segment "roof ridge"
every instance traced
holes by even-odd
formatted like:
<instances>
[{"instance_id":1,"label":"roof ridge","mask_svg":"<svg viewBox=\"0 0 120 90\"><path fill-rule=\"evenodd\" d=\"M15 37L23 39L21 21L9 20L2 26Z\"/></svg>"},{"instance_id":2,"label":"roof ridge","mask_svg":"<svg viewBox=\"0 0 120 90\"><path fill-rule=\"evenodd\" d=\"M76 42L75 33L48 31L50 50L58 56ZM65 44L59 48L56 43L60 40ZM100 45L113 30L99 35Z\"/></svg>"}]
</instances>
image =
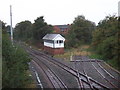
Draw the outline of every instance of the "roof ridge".
<instances>
[{"instance_id":1,"label":"roof ridge","mask_svg":"<svg viewBox=\"0 0 120 90\"><path fill-rule=\"evenodd\" d=\"M42 39L54 40L57 36L59 36L63 38L64 38L62 35L58 34L46 34Z\"/></svg>"}]
</instances>

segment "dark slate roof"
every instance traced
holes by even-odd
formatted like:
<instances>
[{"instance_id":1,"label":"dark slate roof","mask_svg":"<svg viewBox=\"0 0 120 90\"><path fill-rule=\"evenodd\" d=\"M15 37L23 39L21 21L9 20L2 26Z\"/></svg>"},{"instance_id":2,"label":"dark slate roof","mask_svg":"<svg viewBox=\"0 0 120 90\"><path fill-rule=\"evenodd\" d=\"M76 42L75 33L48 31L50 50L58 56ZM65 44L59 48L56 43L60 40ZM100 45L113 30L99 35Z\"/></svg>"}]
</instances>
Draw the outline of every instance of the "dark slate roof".
<instances>
[{"instance_id":1,"label":"dark slate roof","mask_svg":"<svg viewBox=\"0 0 120 90\"><path fill-rule=\"evenodd\" d=\"M63 28L64 29L65 28L69 28L69 25L54 25L62 29Z\"/></svg>"},{"instance_id":2,"label":"dark slate roof","mask_svg":"<svg viewBox=\"0 0 120 90\"><path fill-rule=\"evenodd\" d=\"M43 38L43 39L50 40L54 40L55 37L58 36L62 37L64 40L64 36L63 38L60 34L46 34Z\"/></svg>"},{"instance_id":3,"label":"dark slate roof","mask_svg":"<svg viewBox=\"0 0 120 90\"><path fill-rule=\"evenodd\" d=\"M51 40L55 38L58 34L47 34L42 38L44 39Z\"/></svg>"}]
</instances>

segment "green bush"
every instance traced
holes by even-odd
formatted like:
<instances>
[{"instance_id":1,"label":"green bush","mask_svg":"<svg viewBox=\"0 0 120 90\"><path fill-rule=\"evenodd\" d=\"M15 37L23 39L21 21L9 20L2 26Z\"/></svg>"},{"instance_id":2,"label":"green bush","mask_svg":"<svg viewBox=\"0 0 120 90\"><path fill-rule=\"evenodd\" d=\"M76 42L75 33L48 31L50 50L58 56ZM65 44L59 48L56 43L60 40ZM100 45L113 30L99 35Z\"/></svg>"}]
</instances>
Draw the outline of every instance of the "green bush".
<instances>
[{"instance_id":1,"label":"green bush","mask_svg":"<svg viewBox=\"0 0 120 90\"><path fill-rule=\"evenodd\" d=\"M116 61L112 60L108 60L107 63L114 67L116 69L120 71L119 61L117 59Z\"/></svg>"},{"instance_id":2,"label":"green bush","mask_svg":"<svg viewBox=\"0 0 120 90\"><path fill-rule=\"evenodd\" d=\"M119 45L120 47L119 39L120 29L118 27L119 24L117 23L120 23L118 20L118 17L114 16L107 16L104 20L100 21L96 29L93 33L92 45L93 49L96 53L100 55L106 60L107 60L113 64L113 66L120 68L118 65L115 64L120 63L120 59L118 57L120 53L120 50Z\"/></svg>"},{"instance_id":3,"label":"green bush","mask_svg":"<svg viewBox=\"0 0 120 90\"><path fill-rule=\"evenodd\" d=\"M27 75L28 65L27 63L31 60L30 59L24 50L17 46L13 46L11 43L9 38L7 34L3 34L2 37L2 62L3 60L2 65L3 63L2 68L3 69L2 72L3 70L2 75L2 87L5 88L21 88L28 84L30 80L29 81L29 76Z\"/></svg>"},{"instance_id":4,"label":"green bush","mask_svg":"<svg viewBox=\"0 0 120 90\"><path fill-rule=\"evenodd\" d=\"M94 59L98 59L103 60L104 59L103 56L102 56L98 54L93 54L88 56L90 57L88 58Z\"/></svg>"}]
</instances>

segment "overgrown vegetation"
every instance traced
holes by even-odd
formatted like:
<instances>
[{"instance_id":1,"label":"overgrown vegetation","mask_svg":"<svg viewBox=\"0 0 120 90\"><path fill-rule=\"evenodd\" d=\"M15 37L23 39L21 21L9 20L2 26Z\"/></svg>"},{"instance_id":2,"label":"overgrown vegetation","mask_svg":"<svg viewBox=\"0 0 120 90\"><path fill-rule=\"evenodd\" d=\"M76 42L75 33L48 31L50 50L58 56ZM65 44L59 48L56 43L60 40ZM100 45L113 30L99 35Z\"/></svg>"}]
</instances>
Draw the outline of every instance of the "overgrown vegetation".
<instances>
[{"instance_id":1,"label":"overgrown vegetation","mask_svg":"<svg viewBox=\"0 0 120 90\"><path fill-rule=\"evenodd\" d=\"M29 21L23 21L21 22L16 25L14 31L15 29L14 34L15 32L14 37L16 40L26 41L28 40L28 41L32 39L32 23Z\"/></svg>"},{"instance_id":2,"label":"overgrown vegetation","mask_svg":"<svg viewBox=\"0 0 120 90\"><path fill-rule=\"evenodd\" d=\"M60 58L61 58L65 60L66 61L70 61L71 60L71 56L89 56L87 55L91 56L93 54L87 49L89 49L89 45L80 45L79 47L75 48L65 49L65 53L60 55L56 55L53 57ZM74 59L74 58L73 57L73 59Z\"/></svg>"},{"instance_id":3,"label":"overgrown vegetation","mask_svg":"<svg viewBox=\"0 0 120 90\"><path fill-rule=\"evenodd\" d=\"M120 43L120 38L119 40L120 32L120 18L116 17L115 15L111 16L106 16L106 18L105 19L100 21L98 25L96 26L93 22L86 19L85 18L85 17L81 15L82 16L77 16L71 25L70 29L67 35L65 35L66 40L65 44L65 48L69 49L72 48L79 48L80 46L81 45L86 44L91 45L92 51L93 52L91 56L89 57L94 58L96 58L106 60L112 65L120 69L120 67L116 64L120 62L118 55L120 54L120 47L119 49ZM42 38L45 34L50 33L52 33L53 28L52 27L52 26L47 24L44 20L43 17L38 17L33 24L29 21L24 21L20 23L17 24L15 28L15 36L17 40L21 40L27 42L34 43L38 42L42 43ZM113 65L114 64L111 62L117 63Z\"/></svg>"},{"instance_id":4,"label":"overgrown vegetation","mask_svg":"<svg viewBox=\"0 0 120 90\"><path fill-rule=\"evenodd\" d=\"M72 25L71 24L71 29L68 33L66 37L66 46L68 49L73 48L77 48L78 50L80 46L81 47L82 44L86 44L91 45L91 54L88 56L91 58L101 59L106 61L107 62L111 65L119 70L120 70L120 65L119 67L120 61L119 57L120 53L120 24L120 20L115 15L111 16L105 16L107 17L103 20L101 20L97 26L96 28L94 24L88 20L86 20L84 16L79 16L76 18L75 19ZM72 50L71 52L73 52ZM79 52L81 52L80 50Z\"/></svg>"},{"instance_id":5,"label":"overgrown vegetation","mask_svg":"<svg viewBox=\"0 0 120 90\"><path fill-rule=\"evenodd\" d=\"M104 20L100 21L100 22L97 27L95 31L93 32L92 47L95 52L100 55L106 60L109 60L106 62L108 62L116 68L120 70L120 65L119 67L120 61L118 56L120 53L120 38L119 40L118 34L120 34L120 29L117 27L120 25L118 21L118 17L114 16L107 16Z\"/></svg>"},{"instance_id":6,"label":"overgrown vegetation","mask_svg":"<svg viewBox=\"0 0 120 90\"><path fill-rule=\"evenodd\" d=\"M67 41L66 45L68 48L73 47L78 47L82 44L90 44L92 40L92 32L95 28L95 23L92 22L86 19L85 18L85 17L81 15L82 16L77 16L73 22L69 31L66 37L66 41L67 39L66 43Z\"/></svg>"},{"instance_id":7,"label":"overgrown vegetation","mask_svg":"<svg viewBox=\"0 0 120 90\"><path fill-rule=\"evenodd\" d=\"M29 21L23 21L19 23L15 26L14 33L14 39L22 41L33 44L40 43L42 43L42 40L43 36L44 36L48 33L52 33L53 29L51 25L49 25L44 21L43 16L39 17L38 17L33 24Z\"/></svg>"},{"instance_id":8,"label":"overgrown vegetation","mask_svg":"<svg viewBox=\"0 0 120 90\"><path fill-rule=\"evenodd\" d=\"M10 38L6 32L4 27L3 25L2 38L2 87L5 88L24 88L29 82L30 84L30 80L31 80L27 73L28 68L28 64L27 64L30 60L30 59L25 51L19 47L14 45L14 47L12 44L9 38Z\"/></svg>"},{"instance_id":9,"label":"overgrown vegetation","mask_svg":"<svg viewBox=\"0 0 120 90\"><path fill-rule=\"evenodd\" d=\"M103 56L102 56L98 54L94 53L90 55L89 54L89 58L93 59L97 59L104 60Z\"/></svg>"}]
</instances>

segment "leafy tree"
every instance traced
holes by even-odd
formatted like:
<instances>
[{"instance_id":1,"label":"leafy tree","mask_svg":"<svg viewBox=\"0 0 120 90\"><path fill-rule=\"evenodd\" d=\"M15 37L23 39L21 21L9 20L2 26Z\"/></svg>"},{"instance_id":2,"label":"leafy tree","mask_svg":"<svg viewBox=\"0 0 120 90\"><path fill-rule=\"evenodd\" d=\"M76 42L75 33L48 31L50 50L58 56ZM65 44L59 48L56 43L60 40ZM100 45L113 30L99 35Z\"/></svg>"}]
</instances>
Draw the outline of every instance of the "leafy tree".
<instances>
[{"instance_id":1,"label":"leafy tree","mask_svg":"<svg viewBox=\"0 0 120 90\"><path fill-rule=\"evenodd\" d=\"M33 31L32 29L33 33L33 36L34 40L42 42L42 38L48 33L52 33L53 28L52 27L51 25L47 25L47 24L44 20L42 15L41 17L39 17L36 19L34 24L33 25Z\"/></svg>"},{"instance_id":2,"label":"leafy tree","mask_svg":"<svg viewBox=\"0 0 120 90\"><path fill-rule=\"evenodd\" d=\"M92 46L93 46L95 51L99 54L101 54L104 58L108 59L112 59L118 62L120 62L118 58L118 54L120 54L119 50L120 50L119 46L120 46L118 34L120 33L120 29L118 28L119 24L118 19L116 16L107 16L104 20L100 21L96 29L93 33L93 35Z\"/></svg>"},{"instance_id":3,"label":"leafy tree","mask_svg":"<svg viewBox=\"0 0 120 90\"><path fill-rule=\"evenodd\" d=\"M2 30L5 30L6 28L6 23L5 23L2 21L1 20L2 26Z\"/></svg>"},{"instance_id":4,"label":"leafy tree","mask_svg":"<svg viewBox=\"0 0 120 90\"><path fill-rule=\"evenodd\" d=\"M6 33L7 32L6 27L7 29L6 22L5 24L2 20L1 22L2 28L1 28L3 33Z\"/></svg>"},{"instance_id":5,"label":"leafy tree","mask_svg":"<svg viewBox=\"0 0 120 90\"><path fill-rule=\"evenodd\" d=\"M74 40L75 40L74 46L76 46L76 43L78 45L82 44L86 44L91 43L92 39L92 31L94 30L95 26L95 24L94 23L90 21L85 19L85 17L81 15L82 16L77 16L73 22L73 24L72 24L68 35L67 38L69 47L71 42L71 44L72 44L71 41ZM74 34L74 37L71 39L70 39L72 35L69 34ZM70 45L72 46L74 45Z\"/></svg>"},{"instance_id":6,"label":"leafy tree","mask_svg":"<svg viewBox=\"0 0 120 90\"><path fill-rule=\"evenodd\" d=\"M20 48L12 45L8 36L5 32L2 35L2 87L5 88L19 88L26 87L24 86L30 82L28 81L30 81L28 76L26 72L28 69L28 65L27 63L31 60L28 57L28 56L25 51L24 51Z\"/></svg>"},{"instance_id":7,"label":"leafy tree","mask_svg":"<svg viewBox=\"0 0 120 90\"><path fill-rule=\"evenodd\" d=\"M67 38L66 41L67 42L66 46L67 48L71 47L75 47L77 41L76 40L76 36L73 30L70 30L67 35L68 36L64 36Z\"/></svg>"},{"instance_id":8,"label":"leafy tree","mask_svg":"<svg viewBox=\"0 0 120 90\"><path fill-rule=\"evenodd\" d=\"M96 25L92 22L88 20L86 20L84 16L77 16L79 17L75 18L75 20L72 25L72 29L73 29L76 35L76 37L79 41L80 42L86 43L90 43L92 39L92 30L94 30L95 26Z\"/></svg>"},{"instance_id":9,"label":"leafy tree","mask_svg":"<svg viewBox=\"0 0 120 90\"><path fill-rule=\"evenodd\" d=\"M15 26L14 34L15 33L14 35L17 40L21 40L25 41L31 39L32 37L32 23L29 21L23 21L19 23Z\"/></svg>"},{"instance_id":10,"label":"leafy tree","mask_svg":"<svg viewBox=\"0 0 120 90\"><path fill-rule=\"evenodd\" d=\"M10 28L10 25L6 26L6 30L10 36L11 33Z\"/></svg>"}]
</instances>

